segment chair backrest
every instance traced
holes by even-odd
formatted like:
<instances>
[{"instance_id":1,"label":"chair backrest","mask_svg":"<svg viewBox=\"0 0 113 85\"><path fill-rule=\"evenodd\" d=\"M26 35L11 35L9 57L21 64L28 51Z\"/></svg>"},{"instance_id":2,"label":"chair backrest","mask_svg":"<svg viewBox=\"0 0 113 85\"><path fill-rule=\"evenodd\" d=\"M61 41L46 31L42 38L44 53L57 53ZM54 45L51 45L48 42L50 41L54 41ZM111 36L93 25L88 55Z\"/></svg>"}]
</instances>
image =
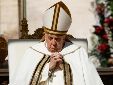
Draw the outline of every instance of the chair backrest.
<instances>
[{"instance_id":1,"label":"chair backrest","mask_svg":"<svg viewBox=\"0 0 113 85\"><path fill-rule=\"evenodd\" d=\"M22 58L22 57L27 49L31 46L33 46L35 44L39 43L39 40L33 40L29 39L31 40L22 39L18 39L16 40L9 40L8 45L8 57L9 71L9 81L10 81L13 75L15 70ZM87 50L87 39L71 39L72 42L83 47Z\"/></svg>"},{"instance_id":2,"label":"chair backrest","mask_svg":"<svg viewBox=\"0 0 113 85\"><path fill-rule=\"evenodd\" d=\"M87 53L88 51L88 43L87 39L82 38L84 39L79 38L75 39L77 38L74 38L70 39L72 43L73 43L82 47L86 50Z\"/></svg>"},{"instance_id":3,"label":"chair backrest","mask_svg":"<svg viewBox=\"0 0 113 85\"><path fill-rule=\"evenodd\" d=\"M9 81L10 81L16 68L21 60L23 55L24 55L25 52L29 47L34 45L40 41L38 40L33 40L29 39L31 40L23 39L10 39L8 42L8 58L9 72Z\"/></svg>"}]
</instances>

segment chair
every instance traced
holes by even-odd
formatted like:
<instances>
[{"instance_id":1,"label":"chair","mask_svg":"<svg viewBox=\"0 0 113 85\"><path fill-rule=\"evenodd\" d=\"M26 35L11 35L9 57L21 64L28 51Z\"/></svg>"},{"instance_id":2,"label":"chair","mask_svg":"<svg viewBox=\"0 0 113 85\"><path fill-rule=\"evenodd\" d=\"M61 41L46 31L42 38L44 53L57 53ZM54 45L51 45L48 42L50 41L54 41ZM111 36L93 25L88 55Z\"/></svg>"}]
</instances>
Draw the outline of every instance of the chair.
<instances>
[{"instance_id":1,"label":"chair","mask_svg":"<svg viewBox=\"0 0 113 85\"><path fill-rule=\"evenodd\" d=\"M16 68L21 60L21 59L25 52L29 47L34 45L35 44L39 43L39 40L34 39L36 40L28 39L30 40L26 39L19 39L15 40L9 40L8 45L8 57L9 71L9 82L10 82ZM83 47L87 50L88 49L87 46L87 39L71 39L71 41L75 44L79 45Z\"/></svg>"}]
</instances>

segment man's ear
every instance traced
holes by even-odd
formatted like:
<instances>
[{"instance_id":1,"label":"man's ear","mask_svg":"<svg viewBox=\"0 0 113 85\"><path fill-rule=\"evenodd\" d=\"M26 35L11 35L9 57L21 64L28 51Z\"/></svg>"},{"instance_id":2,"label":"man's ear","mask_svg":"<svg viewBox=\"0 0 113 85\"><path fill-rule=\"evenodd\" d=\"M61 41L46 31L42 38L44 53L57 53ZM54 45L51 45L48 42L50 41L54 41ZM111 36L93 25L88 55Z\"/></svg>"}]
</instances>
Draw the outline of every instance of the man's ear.
<instances>
[{"instance_id":1,"label":"man's ear","mask_svg":"<svg viewBox=\"0 0 113 85\"><path fill-rule=\"evenodd\" d=\"M70 39L75 37L71 36L73 35L67 34L66 33L66 38L64 39L68 42L71 42Z\"/></svg>"},{"instance_id":2,"label":"man's ear","mask_svg":"<svg viewBox=\"0 0 113 85\"><path fill-rule=\"evenodd\" d=\"M43 42L45 41L45 32L40 41Z\"/></svg>"}]
</instances>

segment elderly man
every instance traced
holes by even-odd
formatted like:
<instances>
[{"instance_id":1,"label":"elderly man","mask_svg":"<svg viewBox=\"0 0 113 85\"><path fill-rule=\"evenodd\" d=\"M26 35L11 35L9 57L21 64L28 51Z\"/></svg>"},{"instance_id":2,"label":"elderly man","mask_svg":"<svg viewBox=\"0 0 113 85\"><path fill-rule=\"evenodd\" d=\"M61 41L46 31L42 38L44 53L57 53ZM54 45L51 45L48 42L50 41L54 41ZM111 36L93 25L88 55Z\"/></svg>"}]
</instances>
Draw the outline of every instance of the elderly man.
<instances>
[{"instance_id":1,"label":"elderly man","mask_svg":"<svg viewBox=\"0 0 113 85\"><path fill-rule=\"evenodd\" d=\"M70 42L66 42L66 34L70 26L71 22L72 21L70 12L66 5L62 2L59 2L52 6L45 12L43 20L44 20L44 24L43 26L45 33L45 41L35 45L29 48L26 52L20 64L20 65L15 72L14 77L13 76L11 83L10 81L10 85L59 85L57 84L62 85L103 85L103 84L96 70L93 65L88 59L88 57L86 51L80 46L74 45L74 44Z\"/></svg>"}]
</instances>

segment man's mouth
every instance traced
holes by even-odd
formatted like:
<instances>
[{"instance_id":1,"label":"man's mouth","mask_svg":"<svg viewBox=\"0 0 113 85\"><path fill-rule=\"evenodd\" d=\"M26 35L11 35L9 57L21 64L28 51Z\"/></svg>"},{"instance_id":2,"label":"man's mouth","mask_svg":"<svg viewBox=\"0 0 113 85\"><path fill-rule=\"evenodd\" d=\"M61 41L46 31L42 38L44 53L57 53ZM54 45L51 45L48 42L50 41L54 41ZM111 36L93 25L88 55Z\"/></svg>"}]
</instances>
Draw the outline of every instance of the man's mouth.
<instances>
[{"instance_id":1,"label":"man's mouth","mask_svg":"<svg viewBox=\"0 0 113 85\"><path fill-rule=\"evenodd\" d=\"M50 48L52 51L56 51L57 49L54 47Z\"/></svg>"},{"instance_id":2,"label":"man's mouth","mask_svg":"<svg viewBox=\"0 0 113 85\"><path fill-rule=\"evenodd\" d=\"M50 48L54 50L57 48Z\"/></svg>"}]
</instances>

